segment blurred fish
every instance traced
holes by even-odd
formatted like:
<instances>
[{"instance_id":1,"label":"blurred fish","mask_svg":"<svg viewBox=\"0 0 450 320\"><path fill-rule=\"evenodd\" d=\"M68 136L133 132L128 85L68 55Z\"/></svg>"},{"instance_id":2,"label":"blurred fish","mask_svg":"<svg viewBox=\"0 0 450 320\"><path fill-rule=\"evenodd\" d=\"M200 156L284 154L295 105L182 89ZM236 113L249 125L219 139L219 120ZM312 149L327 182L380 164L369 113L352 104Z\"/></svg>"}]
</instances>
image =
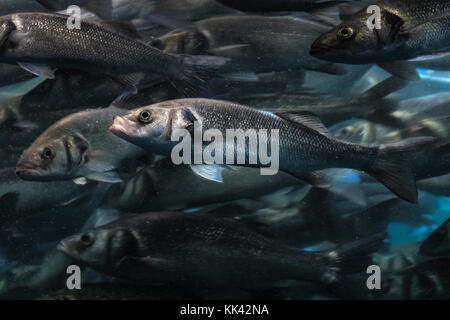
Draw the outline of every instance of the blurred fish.
<instances>
[{"instance_id":1,"label":"blurred fish","mask_svg":"<svg viewBox=\"0 0 450 320\"><path fill-rule=\"evenodd\" d=\"M91 183L84 185L77 185L70 181L62 181L47 183L43 187L42 183L37 182L23 181L16 176L14 167L0 169L1 184L0 182L0 202L1 206L0 215L0 226L9 220L13 221L37 214L43 211L65 206L73 202L86 198L95 189L96 183Z\"/></svg>"},{"instance_id":2,"label":"blurred fish","mask_svg":"<svg viewBox=\"0 0 450 320\"><path fill-rule=\"evenodd\" d=\"M331 126L340 122L354 118L365 119L372 122L391 126L401 128L406 125L402 120L391 114L396 111L397 102L392 99L386 98L386 96L403 88L406 84L406 82L395 77L391 77L377 84L361 94L348 97L335 97L326 95L314 94L284 94L279 96L269 97L251 97L247 98L243 97L234 99L252 107L268 110L274 109L279 112L286 110L309 111L315 113L323 122L327 126Z\"/></svg>"},{"instance_id":3,"label":"blurred fish","mask_svg":"<svg viewBox=\"0 0 450 320\"><path fill-rule=\"evenodd\" d=\"M258 1L246 0L215 0L218 2L226 6L237 9L241 11L258 12L291 11L306 11L319 8L337 4L338 3L349 1L349 2L353 2L353 0L334 1L326 0L262 0Z\"/></svg>"},{"instance_id":4,"label":"blurred fish","mask_svg":"<svg viewBox=\"0 0 450 320\"><path fill-rule=\"evenodd\" d=\"M112 0L112 20L130 21L140 30L148 28L158 24L174 28L178 28L191 29L190 21L198 20L216 15L229 14L237 13L235 10L225 7L221 5L214 0L121 0Z\"/></svg>"},{"instance_id":5,"label":"blurred fish","mask_svg":"<svg viewBox=\"0 0 450 320\"><path fill-rule=\"evenodd\" d=\"M202 123L202 130L217 129L224 135L226 129L278 129L280 134L279 149L279 170L295 175L328 168L350 168L368 172L402 199L411 202L417 202L417 191L412 173L406 162L416 148L433 140L425 137L402 141L395 144L368 147L339 141L328 136L328 131L316 116L308 112L284 113L268 113L233 103L206 99L183 99L170 101L133 110L122 116L116 117L110 129L114 134L157 154L168 155L176 143L170 140L171 134L178 129L193 129L194 123ZM201 175L208 177L220 175L222 166L190 166ZM245 162L247 166L262 167L261 163L251 165L248 159L250 155L245 152ZM221 163L226 163L226 159L220 159ZM222 155L226 156L226 149Z\"/></svg>"},{"instance_id":6,"label":"blurred fish","mask_svg":"<svg viewBox=\"0 0 450 320\"><path fill-rule=\"evenodd\" d=\"M138 172L133 178L121 184L114 185L109 191L105 201L105 205L119 208L125 212L145 212L161 210L175 210L192 208L217 203L260 196L288 186L305 184L302 181L282 172L272 176L262 176L256 168L237 167L223 172L223 183L218 183L203 178L194 173L188 166L175 166L168 157L151 166L147 166ZM185 192L179 192L182 185Z\"/></svg>"},{"instance_id":7,"label":"blurred fish","mask_svg":"<svg viewBox=\"0 0 450 320\"><path fill-rule=\"evenodd\" d=\"M98 181L116 183L121 181L117 171L123 164L132 159L137 159L143 154L143 150L116 137L107 130L111 118L115 115L123 114L126 110L121 109L113 105L104 109L93 109L84 111L67 116L54 124L49 128L22 154L16 168L16 173L21 179L39 181L67 180L81 178Z\"/></svg>"},{"instance_id":8,"label":"blurred fish","mask_svg":"<svg viewBox=\"0 0 450 320\"><path fill-rule=\"evenodd\" d=\"M431 178L425 179L418 181L418 185L419 189L435 195L446 196L446 197L450 196L450 174L447 174L442 176Z\"/></svg>"},{"instance_id":9,"label":"blurred fish","mask_svg":"<svg viewBox=\"0 0 450 320\"><path fill-rule=\"evenodd\" d=\"M349 244L330 252L307 252L288 247L276 241L253 232L235 221L224 219L215 219L207 215L163 212L137 215L64 240L58 245L58 249L73 258L102 272L141 283L173 283L197 292L213 288L240 288L271 287L274 282L289 279L294 279L331 285L337 284L340 273L344 273L346 268L359 269L358 257L363 258L378 248L385 235L380 235ZM344 266L351 259L352 265Z\"/></svg>"},{"instance_id":10,"label":"blurred fish","mask_svg":"<svg viewBox=\"0 0 450 320\"><path fill-rule=\"evenodd\" d=\"M404 61L425 56L430 59L443 57L450 49L450 36L448 31L450 24L450 3L445 0L416 0L412 1L390 0L383 0L373 3L381 9L381 22L380 29L368 27L373 13L367 13L367 7L347 18L339 25L331 31L325 33L315 41L311 48L311 54L316 57L335 62L355 64L378 63L388 71L405 79L417 80L419 79L413 67L408 66Z\"/></svg>"},{"instance_id":11,"label":"blurred fish","mask_svg":"<svg viewBox=\"0 0 450 320\"><path fill-rule=\"evenodd\" d=\"M229 58L233 61L226 66L220 71L232 73L242 78L251 78L253 73L257 73L277 71L296 71L305 69L324 72L332 74L345 74L346 70L341 66L331 63L324 62L309 55L310 46L314 40L321 32L325 32L330 27L310 19L289 17L243 16L227 16L202 20L195 24L196 30L190 31L175 30L153 41L151 45L169 53L184 54L213 54Z\"/></svg>"},{"instance_id":12,"label":"blurred fish","mask_svg":"<svg viewBox=\"0 0 450 320\"><path fill-rule=\"evenodd\" d=\"M48 294L38 299L41 300L173 300L200 299L192 294L186 292L183 289L171 286L141 286L125 284L97 283L99 284L84 284L81 290L74 290L64 289Z\"/></svg>"},{"instance_id":13,"label":"blurred fish","mask_svg":"<svg viewBox=\"0 0 450 320\"><path fill-rule=\"evenodd\" d=\"M131 38L133 31L121 24L110 22L99 22L81 21L81 28L72 30L67 29L67 16L56 14L34 13L24 13L4 16L0 18L3 24L2 35L2 42L4 50L0 57L0 62L11 63L17 63L31 73L48 78L54 78L54 68L70 68L88 72L110 75L126 87L128 91L136 92L136 86L146 73L161 75L172 82L182 93L193 95L206 89L207 85L204 79L209 77L228 60L223 58L199 56L181 56L171 55ZM49 46L46 39L52 39L51 43L57 43L59 47ZM89 48L101 48L93 53Z\"/></svg>"},{"instance_id":14,"label":"blurred fish","mask_svg":"<svg viewBox=\"0 0 450 320\"><path fill-rule=\"evenodd\" d=\"M430 256L434 257L439 256L444 256L449 257L450 253L450 219L448 219L440 225L435 231L424 240L420 246L419 253L426 256Z\"/></svg>"}]
</instances>

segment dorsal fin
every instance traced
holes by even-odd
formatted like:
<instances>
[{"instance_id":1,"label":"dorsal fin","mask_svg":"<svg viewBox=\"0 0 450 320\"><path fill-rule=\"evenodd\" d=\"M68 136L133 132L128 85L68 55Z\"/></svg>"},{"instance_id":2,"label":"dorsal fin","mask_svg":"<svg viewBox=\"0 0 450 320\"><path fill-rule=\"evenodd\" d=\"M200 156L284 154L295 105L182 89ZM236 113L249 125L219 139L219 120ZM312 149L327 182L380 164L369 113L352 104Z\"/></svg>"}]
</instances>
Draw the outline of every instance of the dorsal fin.
<instances>
[{"instance_id":1,"label":"dorsal fin","mask_svg":"<svg viewBox=\"0 0 450 320\"><path fill-rule=\"evenodd\" d=\"M301 124L314 130L324 135L328 135L330 133L326 127L318 117L317 115L311 112L305 111L283 111L281 112L275 112L275 115L279 116L279 117L289 121Z\"/></svg>"}]
</instances>

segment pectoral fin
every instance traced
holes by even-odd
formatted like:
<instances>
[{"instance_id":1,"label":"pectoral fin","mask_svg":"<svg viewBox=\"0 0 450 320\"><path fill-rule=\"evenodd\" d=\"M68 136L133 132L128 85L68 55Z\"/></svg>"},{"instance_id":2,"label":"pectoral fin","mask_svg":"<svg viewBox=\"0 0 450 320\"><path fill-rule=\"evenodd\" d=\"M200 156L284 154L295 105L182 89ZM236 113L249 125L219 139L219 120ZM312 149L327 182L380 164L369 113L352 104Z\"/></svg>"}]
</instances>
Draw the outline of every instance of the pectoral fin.
<instances>
[{"instance_id":1,"label":"pectoral fin","mask_svg":"<svg viewBox=\"0 0 450 320\"><path fill-rule=\"evenodd\" d=\"M93 172L86 176L87 179L96 181L100 182L113 183L120 183L124 181L120 178L120 177L117 172L113 171L109 171L107 172Z\"/></svg>"},{"instance_id":2,"label":"pectoral fin","mask_svg":"<svg viewBox=\"0 0 450 320\"><path fill-rule=\"evenodd\" d=\"M37 76L42 77L46 79L54 79L55 77L55 73L56 69L52 69L51 67L45 65L39 64L26 63L22 62L18 62L18 65L24 69L25 70Z\"/></svg>"},{"instance_id":3,"label":"pectoral fin","mask_svg":"<svg viewBox=\"0 0 450 320\"><path fill-rule=\"evenodd\" d=\"M211 165L190 165L190 167L194 173L208 180L214 181L219 183L223 183L222 171L227 169L231 170L231 168L227 166L223 165L219 165L213 164Z\"/></svg>"}]
</instances>

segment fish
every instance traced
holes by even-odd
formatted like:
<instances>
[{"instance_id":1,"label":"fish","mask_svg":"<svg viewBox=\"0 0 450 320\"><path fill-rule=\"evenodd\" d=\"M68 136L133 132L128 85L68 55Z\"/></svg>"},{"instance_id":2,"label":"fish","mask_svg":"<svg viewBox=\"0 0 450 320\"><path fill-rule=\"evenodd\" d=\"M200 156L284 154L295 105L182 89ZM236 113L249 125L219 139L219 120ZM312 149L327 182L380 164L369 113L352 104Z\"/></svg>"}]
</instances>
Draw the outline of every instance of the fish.
<instances>
[{"instance_id":1,"label":"fish","mask_svg":"<svg viewBox=\"0 0 450 320\"><path fill-rule=\"evenodd\" d=\"M419 80L414 67L409 64L408 60L426 56L433 58L439 58L447 54L450 49L450 36L449 32L450 22L450 3L445 0L429 0L425 1L419 0L410 1L392 0L381 0L371 4L380 9L380 25L369 28L368 23L373 23L375 20L373 11L369 13L367 7L345 19L338 26L318 37L311 47L311 55L328 61L351 64L362 64L375 63L393 74L407 80Z\"/></svg>"},{"instance_id":2,"label":"fish","mask_svg":"<svg viewBox=\"0 0 450 320\"><path fill-rule=\"evenodd\" d=\"M345 67L323 61L309 56L309 49L315 38L322 32L327 31L330 27L308 18L286 17L272 17L252 15L215 17L195 22L195 30L188 31L174 30L151 42L152 46L172 54L212 54L231 59L231 62L221 69L222 74L228 73L233 76L237 76L241 78L248 78L255 73L278 71L289 71L294 74L298 70L310 70L323 72L331 74L341 75L346 73Z\"/></svg>"},{"instance_id":3,"label":"fish","mask_svg":"<svg viewBox=\"0 0 450 320\"><path fill-rule=\"evenodd\" d=\"M159 283L171 283L196 292L203 292L209 289L252 288L258 283L258 287L270 287L275 281L294 279L331 285L339 281L339 273L345 273L346 268L355 270L359 269L358 256L362 259L376 249L384 238L384 234L345 245L331 252L307 252L283 245L277 241L263 236L250 230L233 220L212 218L208 215L194 214L187 214L180 212L157 212L131 216L93 230L64 239L58 245L57 249L70 257L103 273L144 284ZM352 259L353 264L345 266L347 259Z\"/></svg>"},{"instance_id":4,"label":"fish","mask_svg":"<svg viewBox=\"0 0 450 320\"><path fill-rule=\"evenodd\" d=\"M358 118L367 120L371 122L385 125L389 125L396 128L402 128L407 125L402 119L395 117L392 113L396 112L398 103L395 99L387 98L387 96L405 87L407 82L396 77L390 77L365 91L360 94L356 94L352 96L341 97L312 93L290 93L278 95L274 97L243 97L232 100L246 105L268 111L280 111L285 110L308 111L312 112L318 116L324 124L328 127L353 118ZM365 105L362 109L361 105Z\"/></svg>"},{"instance_id":5,"label":"fish","mask_svg":"<svg viewBox=\"0 0 450 320\"><path fill-rule=\"evenodd\" d=\"M86 20L80 21L80 29L70 30L67 26L67 15L44 13L18 13L0 17L0 22L3 26L1 39L3 50L0 56L0 62L14 64L16 63L33 74L47 78L54 79L54 70L58 68L65 68L106 75L112 77L126 88L129 92L137 92L136 86L141 80L145 74L155 74L165 77L184 94L195 95L207 89L207 83L204 79L210 77L229 60L222 57L177 55L173 55L162 52L131 37L135 32L125 25L115 22L94 22ZM48 41L58 44L58 47L48 45ZM102 48L93 52L88 49L93 47Z\"/></svg>"},{"instance_id":6,"label":"fish","mask_svg":"<svg viewBox=\"0 0 450 320\"><path fill-rule=\"evenodd\" d=\"M42 189L42 183L31 181L25 181L18 178L15 173L15 166L10 166L0 170L1 183L0 184L0 204L2 204L2 210L0 213L0 225L4 225L9 220L15 222L20 219L35 215L44 211L54 209L65 206L80 199L86 199L89 194L91 194L96 187L96 183L88 183L85 185L77 185L70 181L57 181L45 184L45 190ZM13 202L9 194L16 194ZM11 208L9 214L7 208Z\"/></svg>"},{"instance_id":7,"label":"fish","mask_svg":"<svg viewBox=\"0 0 450 320\"><path fill-rule=\"evenodd\" d=\"M190 293L183 289L172 286L139 286L127 284L115 283L94 283L90 284L84 284L81 290L62 289L42 296L37 300L176 300L199 299L196 295Z\"/></svg>"},{"instance_id":8,"label":"fish","mask_svg":"<svg viewBox=\"0 0 450 320\"><path fill-rule=\"evenodd\" d=\"M446 174L441 176L425 179L418 181L418 188L423 191L436 195L444 196L446 197L450 196L450 174Z\"/></svg>"},{"instance_id":9,"label":"fish","mask_svg":"<svg viewBox=\"0 0 450 320\"><path fill-rule=\"evenodd\" d=\"M240 129L246 131L250 129L279 130L279 169L290 174L306 173L328 168L347 168L365 171L374 177L402 199L413 203L417 202L417 191L414 178L407 159L411 156L414 150L433 141L432 137L419 137L405 140L392 144L376 146L364 146L336 140L329 136L326 128L315 115L308 112L284 113L269 113L230 102L207 99L181 99L156 104L136 109L115 118L109 129L114 134L151 152L168 156L176 144L172 139L172 133L180 129L192 130L195 124L201 124L201 130L218 129L224 138L227 129ZM219 175L223 168L218 166L194 166L193 170L208 178ZM251 153L239 151L234 157L245 157L245 166L264 167L261 163L250 165L249 158ZM231 164L226 161L226 149L219 164ZM301 179L306 176L300 174Z\"/></svg>"},{"instance_id":10,"label":"fish","mask_svg":"<svg viewBox=\"0 0 450 320\"><path fill-rule=\"evenodd\" d=\"M85 183L86 179L91 180L112 183L118 183L122 181L118 171L124 164L143 155L144 150L123 140L118 138L107 130L111 118L126 111L113 104L109 108L85 110L68 116L55 123L42 133L21 156L16 167L16 173L21 179L33 181L45 181L74 180L78 183Z\"/></svg>"},{"instance_id":11,"label":"fish","mask_svg":"<svg viewBox=\"0 0 450 320\"><path fill-rule=\"evenodd\" d=\"M288 11L307 11L341 3L347 1L308 0L262 0L257 2L249 0L215 0L224 5L241 11L248 12L265 12ZM349 2L354 2L351 0L349 0Z\"/></svg>"},{"instance_id":12,"label":"fish","mask_svg":"<svg viewBox=\"0 0 450 320\"><path fill-rule=\"evenodd\" d=\"M195 1L187 0L112 0L112 15L110 19L121 21L127 21L131 22L136 26L138 30L144 30L151 28L155 25L160 25L172 28L192 29L191 21L199 20L205 18L216 15L233 14L237 11L221 5L214 0L197 0Z\"/></svg>"},{"instance_id":13,"label":"fish","mask_svg":"<svg viewBox=\"0 0 450 320\"><path fill-rule=\"evenodd\" d=\"M141 169L130 179L122 183L111 186L102 205L118 208L124 212L132 212L137 213L164 210L183 210L208 205L264 195L289 186L300 186L305 185L302 181L282 172L272 176L262 176L256 168L238 167L223 172L223 183L218 183L203 178L194 173L189 166L177 166L172 163L169 158L164 158L154 164L148 165ZM181 184L185 190L191 190L188 192L178 192Z\"/></svg>"},{"instance_id":14,"label":"fish","mask_svg":"<svg viewBox=\"0 0 450 320\"><path fill-rule=\"evenodd\" d=\"M442 256L449 257L450 253L449 229L450 227L450 219L447 219L422 242L419 249L419 253L422 255L432 257L437 257Z\"/></svg>"}]
</instances>

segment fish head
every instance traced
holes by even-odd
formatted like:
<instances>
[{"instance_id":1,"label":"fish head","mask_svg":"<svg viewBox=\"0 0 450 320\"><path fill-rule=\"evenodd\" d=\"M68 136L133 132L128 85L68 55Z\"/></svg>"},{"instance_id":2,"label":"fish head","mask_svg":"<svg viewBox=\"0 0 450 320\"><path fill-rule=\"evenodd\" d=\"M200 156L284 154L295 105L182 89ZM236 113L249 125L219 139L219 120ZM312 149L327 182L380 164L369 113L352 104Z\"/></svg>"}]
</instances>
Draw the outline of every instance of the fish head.
<instances>
[{"instance_id":1,"label":"fish head","mask_svg":"<svg viewBox=\"0 0 450 320\"><path fill-rule=\"evenodd\" d=\"M175 30L159 38L152 41L150 45L168 53L179 54L189 54L193 55L205 53L209 46L208 40L201 32L195 31L185 31Z\"/></svg>"},{"instance_id":2,"label":"fish head","mask_svg":"<svg viewBox=\"0 0 450 320\"><path fill-rule=\"evenodd\" d=\"M384 10L379 13L379 25L375 25L371 22L375 21L373 15L369 13L365 9L350 17L336 27L321 35L311 46L310 54L317 58L333 62L351 64L381 63L401 59L396 57L397 53L402 52L402 47L406 38L399 36L399 29L403 21L395 15Z\"/></svg>"},{"instance_id":3,"label":"fish head","mask_svg":"<svg viewBox=\"0 0 450 320\"><path fill-rule=\"evenodd\" d=\"M114 117L113 123L109 128L110 131L117 136L129 142L146 149L150 149L156 153L155 146L159 145L163 146L166 145L169 140L167 134L169 132L172 125L170 109L158 104L140 108L130 111L126 114Z\"/></svg>"},{"instance_id":4,"label":"fish head","mask_svg":"<svg viewBox=\"0 0 450 320\"><path fill-rule=\"evenodd\" d=\"M127 229L123 227L109 227L105 226L80 234L69 237L63 240L58 244L57 249L72 258L83 263L94 267L107 268L112 267L128 254L133 254L136 247L136 242L132 233Z\"/></svg>"},{"instance_id":5,"label":"fish head","mask_svg":"<svg viewBox=\"0 0 450 320\"><path fill-rule=\"evenodd\" d=\"M427 239L423 241L420 247L420 254L428 256L448 256L450 252L450 219L446 221L430 235Z\"/></svg>"},{"instance_id":6,"label":"fish head","mask_svg":"<svg viewBox=\"0 0 450 320\"><path fill-rule=\"evenodd\" d=\"M16 173L22 180L41 181L68 180L74 178L76 173L86 161L87 154L89 147L88 142L81 136L77 134L63 134L59 135L54 138L50 138L51 134L44 133L27 149L22 154L16 166Z\"/></svg>"}]
</instances>

